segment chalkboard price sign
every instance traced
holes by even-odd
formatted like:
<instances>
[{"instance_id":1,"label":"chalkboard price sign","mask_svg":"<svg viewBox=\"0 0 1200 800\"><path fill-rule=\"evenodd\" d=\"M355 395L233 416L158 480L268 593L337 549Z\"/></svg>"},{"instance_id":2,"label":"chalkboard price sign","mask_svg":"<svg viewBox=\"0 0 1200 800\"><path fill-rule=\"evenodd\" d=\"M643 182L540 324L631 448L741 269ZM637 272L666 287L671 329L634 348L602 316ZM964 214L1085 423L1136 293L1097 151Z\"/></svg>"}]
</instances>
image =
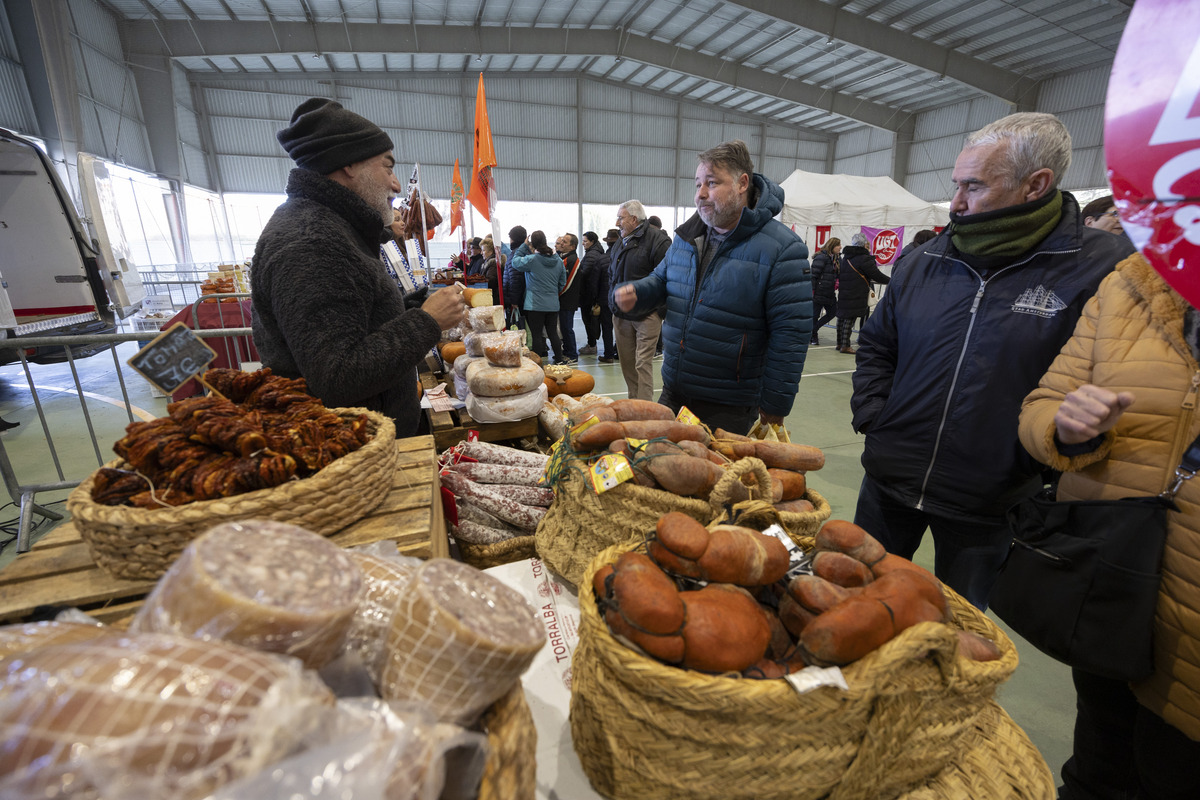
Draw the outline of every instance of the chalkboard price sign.
<instances>
[{"instance_id":1,"label":"chalkboard price sign","mask_svg":"<svg viewBox=\"0 0 1200 800\"><path fill-rule=\"evenodd\" d=\"M197 374L205 370L206 366L216 358L216 352L182 322L177 322L146 345L126 362L163 393L169 395Z\"/></svg>"}]
</instances>

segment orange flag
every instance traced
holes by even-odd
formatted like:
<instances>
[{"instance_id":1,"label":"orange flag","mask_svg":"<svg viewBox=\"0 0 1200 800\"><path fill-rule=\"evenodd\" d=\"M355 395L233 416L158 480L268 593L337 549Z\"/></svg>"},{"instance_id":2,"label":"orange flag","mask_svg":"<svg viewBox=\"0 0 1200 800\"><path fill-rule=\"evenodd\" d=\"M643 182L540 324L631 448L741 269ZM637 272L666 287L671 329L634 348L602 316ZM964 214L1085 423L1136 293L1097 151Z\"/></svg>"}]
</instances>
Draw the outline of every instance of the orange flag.
<instances>
[{"instance_id":1,"label":"orange flag","mask_svg":"<svg viewBox=\"0 0 1200 800\"><path fill-rule=\"evenodd\" d=\"M492 182L491 168L497 164L487 111L482 72L480 74L477 92L475 118L475 130L471 189L468 198L472 205L486 220L491 221L492 206L489 201L494 192L488 192Z\"/></svg>"},{"instance_id":2,"label":"orange flag","mask_svg":"<svg viewBox=\"0 0 1200 800\"><path fill-rule=\"evenodd\" d=\"M450 234L462 226L463 216L462 202L464 197L464 190L461 178L459 165L459 161L456 157L452 177L451 207L450 216Z\"/></svg>"}]
</instances>

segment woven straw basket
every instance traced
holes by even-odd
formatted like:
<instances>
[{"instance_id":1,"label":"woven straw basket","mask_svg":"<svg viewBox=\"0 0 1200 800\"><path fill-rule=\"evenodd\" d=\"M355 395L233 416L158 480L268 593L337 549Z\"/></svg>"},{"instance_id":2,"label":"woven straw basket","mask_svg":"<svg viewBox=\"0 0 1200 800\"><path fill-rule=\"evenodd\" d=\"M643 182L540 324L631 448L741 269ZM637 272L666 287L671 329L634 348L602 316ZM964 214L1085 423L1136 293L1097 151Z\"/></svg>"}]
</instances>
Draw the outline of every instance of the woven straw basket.
<instances>
[{"instance_id":1,"label":"woven straw basket","mask_svg":"<svg viewBox=\"0 0 1200 800\"><path fill-rule=\"evenodd\" d=\"M533 535L515 537L498 543L484 545L458 541L459 550L463 561L481 570L532 558L536 556L535 539Z\"/></svg>"},{"instance_id":2,"label":"woven straw basket","mask_svg":"<svg viewBox=\"0 0 1200 800\"><path fill-rule=\"evenodd\" d=\"M489 749L479 793L478 800L534 800L536 788L536 731L532 715L523 692L522 686L519 681L507 694L491 706L481 720L487 735Z\"/></svg>"},{"instance_id":3,"label":"woven straw basket","mask_svg":"<svg viewBox=\"0 0 1200 800\"><path fill-rule=\"evenodd\" d=\"M362 518L380 503L393 484L397 455L394 422L387 416L358 408L331 409L348 420L365 413L372 437L363 447L337 460L308 478L290 481L279 486L224 498L153 510L126 506L108 506L95 503L91 497L94 473L73 490L66 501L74 523L98 565L113 577L134 580L155 580L162 576L190 541L214 525L235 520L266 519L292 523L322 535L329 535ZM127 464L120 459L107 463L105 467L126 468Z\"/></svg>"},{"instance_id":4,"label":"woven straw basket","mask_svg":"<svg viewBox=\"0 0 1200 800\"><path fill-rule=\"evenodd\" d=\"M989 800L1055 800L1056 790L1053 775L1042 756L1023 731L993 700L987 703L969 732L962 752L955 761L926 783L901 795L899 800L957 800L985 798Z\"/></svg>"},{"instance_id":5,"label":"woven straw basket","mask_svg":"<svg viewBox=\"0 0 1200 800\"><path fill-rule=\"evenodd\" d=\"M594 787L609 798L665 798L887 800L930 780L961 755L999 683L1007 679L1018 664L1014 644L989 619L947 587L955 625L992 639L1003 653L998 661L973 662L958 654L954 627L926 622L909 629L874 652L842 669L850 691L826 686L800 695L785 681L716 676L671 667L641 655L613 639L600 616L591 589L580 590L580 641L574 655L570 722L575 748ZM589 588L594 573L633 545L605 549L590 565L582 584Z\"/></svg>"},{"instance_id":6,"label":"woven straw basket","mask_svg":"<svg viewBox=\"0 0 1200 800\"><path fill-rule=\"evenodd\" d=\"M746 458L735 462L712 490L709 500L684 497L662 490L643 487L627 481L601 494L596 494L582 469L566 469L555 485L555 499L547 513L540 522L535 534L537 555L553 570L575 586L579 586L592 559L610 545L641 540L654 531L659 518L672 511L682 512L707 525L723 508L730 490L743 474L754 472L761 485L770 486L770 479L761 460Z\"/></svg>"}]
</instances>

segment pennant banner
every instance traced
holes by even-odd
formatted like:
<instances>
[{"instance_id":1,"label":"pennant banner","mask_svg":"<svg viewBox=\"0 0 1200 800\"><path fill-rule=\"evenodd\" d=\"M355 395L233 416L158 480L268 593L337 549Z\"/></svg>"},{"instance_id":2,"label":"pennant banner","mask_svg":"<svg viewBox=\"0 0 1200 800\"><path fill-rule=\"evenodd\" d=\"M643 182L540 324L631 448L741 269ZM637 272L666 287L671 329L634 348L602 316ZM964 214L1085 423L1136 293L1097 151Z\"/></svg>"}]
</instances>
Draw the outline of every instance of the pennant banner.
<instances>
[{"instance_id":1,"label":"pennant banner","mask_svg":"<svg viewBox=\"0 0 1200 800\"><path fill-rule=\"evenodd\" d=\"M879 265L892 265L900 251L904 233L904 226L883 229L861 226L861 231L868 241L868 248L875 257Z\"/></svg>"},{"instance_id":2,"label":"pennant banner","mask_svg":"<svg viewBox=\"0 0 1200 800\"><path fill-rule=\"evenodd\" d=\"M454 165L452 177L450 228L451 233L462 227L463 217L462 203L464 198L464 190L460 174L459 161L456 157Z\"/></svg>"},{"instance_id":3,"label":"pennant banner","mask_svg":"<svg viewBox=\"0 0 1200 800\"><path fill-rule=\"evenodd\" d=\"M486 220L491 221L491 216L494 209L495 196L492 184L492 168L497 164L486 104L486 100L482 73L479 75L476 103L471 188L468 197L472 205Z\"/></svg>"}]
</instances>

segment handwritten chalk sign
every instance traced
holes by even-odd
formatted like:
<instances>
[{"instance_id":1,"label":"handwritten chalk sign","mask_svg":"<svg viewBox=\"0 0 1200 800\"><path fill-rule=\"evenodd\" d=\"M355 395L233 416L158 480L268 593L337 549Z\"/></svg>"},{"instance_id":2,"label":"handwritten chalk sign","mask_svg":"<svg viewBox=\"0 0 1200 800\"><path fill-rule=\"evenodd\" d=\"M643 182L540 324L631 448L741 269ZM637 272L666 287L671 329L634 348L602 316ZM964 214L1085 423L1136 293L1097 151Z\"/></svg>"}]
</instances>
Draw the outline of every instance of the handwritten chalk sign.
<instances>
[{"instance_id":1,"label":"handwritten chalk sign","mask_svg":"<svg viewBox=\"0 0 1200 800\"><path fill-rule=\"evenodd\" d=\"M163 393L169 395L189 380L204 370L217 356L216 352L182 322L177 322L148 343L126 362Z\"/></svg>"}]
</instances>

